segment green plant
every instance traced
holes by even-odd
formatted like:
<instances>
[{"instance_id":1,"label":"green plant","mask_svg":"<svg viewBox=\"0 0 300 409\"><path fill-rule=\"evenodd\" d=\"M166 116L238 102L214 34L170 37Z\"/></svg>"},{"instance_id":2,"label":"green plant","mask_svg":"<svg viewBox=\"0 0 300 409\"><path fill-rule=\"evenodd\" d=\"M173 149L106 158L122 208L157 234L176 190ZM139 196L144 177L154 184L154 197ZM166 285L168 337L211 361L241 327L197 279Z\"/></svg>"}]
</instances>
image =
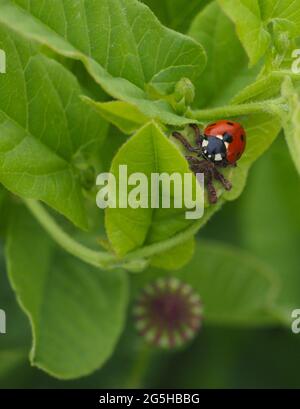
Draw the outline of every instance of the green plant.
<instances>
[{"instance_id":1,"label":"green plant","mask_svg":"<svg viewBox=\"0 0 300 409\"><path fill-rule=\"evenodd\" d=\"M0 74L0 229L5 245L5 256L8 276L19 303L30 321L33 338L30 362L57 378L70 379L89 374L101 366L111 355L125 325L128 308L136 291L153 277L172 275L189 283L201 296L205 305L204 319L207 323L229 325L269 325L275 323L289 324L289 307L297 305L293 285L286 286L283 297L280 279L272 267L235 247L207 240L194 242L196 234L223 205L238 198L246 186L249 169L270 147L283 129L293 161L300 172L300 155L299 76L291 71L291 56L300 36L300 0L281 0L274 5L273 0L228 0L192 2L185 18L179 19L180 0L175 2L168 18L162 2L146 1L168 25L186 31L195 9L189 31L184 35L163 26L147 6L136 0L0 0L0 47L8 56L7 74ZM181 129L191 122L201 125L220 118L239 119L247 131L248 145L238 167L224 172L234 187L230 192L218 191L221 198L216 206L206 206L204 217L196 221L184 219L183 209L109 209L104 212L95 207L94 175L109 168L115 172L119 164L126 163L131 172L188 172L188 165L177 145L168 137L173 129ZM7 366L24 357L24 347L11 343ZM245 221L245 238L252 224ZM248 219L251 212L245 203Z\"/></svg>"}]
</instances>

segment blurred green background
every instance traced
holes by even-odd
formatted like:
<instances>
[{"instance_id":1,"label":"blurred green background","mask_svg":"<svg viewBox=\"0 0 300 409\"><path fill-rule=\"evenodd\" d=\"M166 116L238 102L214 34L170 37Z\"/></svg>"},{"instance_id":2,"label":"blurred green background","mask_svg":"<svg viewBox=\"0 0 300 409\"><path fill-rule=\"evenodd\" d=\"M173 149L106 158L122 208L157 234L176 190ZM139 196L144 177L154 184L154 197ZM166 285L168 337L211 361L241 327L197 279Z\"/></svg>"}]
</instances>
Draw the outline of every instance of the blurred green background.
<instances>
[{"instance_id":1,"label":"blurred green background","mask_svg":"<svg viewBox=\"0 0 300 409\"><path fill-rule=\"evenodd\" d=\"M258 328L210 326L205 323L195 340L178 352L162 352L146 348L134 330L130 310L126 329L118 343L116 352L103 368L88 377L73 381L62 381L53 379L41 371L30 367L28 361L31 339L28 320L18 307L13 293L7 281L3 253L4 242L0 241L0 307L7 312L7 336L0 335L0 388L119 388L123 387L222 388L300 388L298 370L300 363L300 335L293 334L286 319L285 326L279 324ZM300 188L298 175L290 158L284 138L281 134L269 151L256 162L250 172L246 188L239 199L224 206L198 234L199 239L203 238L234 245L238 251L243 250L265 263L280 280L281 290L274 313L277 317L288 316L293 308L300 308ZM164 24L179 31L186 32L195 16L208 1L187 0L145 0ZM108 164L122 138L118 138L115 146L107 146L105 159Z\"/></svg>"}]
</instances>

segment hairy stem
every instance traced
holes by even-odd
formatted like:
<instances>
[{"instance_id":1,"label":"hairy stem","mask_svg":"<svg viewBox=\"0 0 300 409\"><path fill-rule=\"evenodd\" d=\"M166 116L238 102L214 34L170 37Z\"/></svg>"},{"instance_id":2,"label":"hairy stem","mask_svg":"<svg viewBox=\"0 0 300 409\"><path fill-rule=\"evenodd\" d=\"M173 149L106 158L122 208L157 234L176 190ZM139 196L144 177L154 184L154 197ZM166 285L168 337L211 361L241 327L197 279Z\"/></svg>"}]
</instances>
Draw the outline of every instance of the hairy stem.
<instances>
[{"instance_id":1,"label":"hairy stem","mask_svg":"<svg viewBox=\"0 0 300 409\"><path fill-rule=\"evenodd\" d=\"M265 112L266 113L278 114L278 110L282 109L283 111L285 108L285 100L282 98L275 99L258 102L256 102L238 105L229 105L224 107L220 107L193 111L194 110L189 110L187 114L190 118L198 120L214 120L219 118L230 117L241 115L246 115Z\"/></svg>"}]
</instances>

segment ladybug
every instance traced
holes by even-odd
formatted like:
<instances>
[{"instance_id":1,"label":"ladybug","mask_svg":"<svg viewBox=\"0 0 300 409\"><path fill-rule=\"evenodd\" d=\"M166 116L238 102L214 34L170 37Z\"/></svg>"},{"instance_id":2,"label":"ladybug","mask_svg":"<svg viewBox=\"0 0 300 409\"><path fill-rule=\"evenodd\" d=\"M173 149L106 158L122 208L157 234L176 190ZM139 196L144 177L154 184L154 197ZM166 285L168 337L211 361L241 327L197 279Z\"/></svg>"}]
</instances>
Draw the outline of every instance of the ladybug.
<instances>
[{"instance_id":1,"label":"ladybug","mask_svg":"<svg viewBox=\"0 0 300 409\"><path fill-rule=\"evenodd\" d=\"M244 129L240 123L224 120L220 120L220 121L210 124L204 129L204 134L202 143L203 151L202 150L203 156L215 163L222 162L222 166L235 165L242 155L245 149L246 143L246 134Z\"/></svg>"},{"instance_id":2,"label":"ladybug","mask_svg":"<svg viewBox=\"0 0 300 409\"><path fill-rule=\"evenodd\" d=\"M220 120L206 126L202 135L199 128L196 124L190 124L190 127L194 130L196 146L192 146L182 134L178 132L173 132L173 136L182 143L189 152L196 154L196 156L186 156L191 170L195 173L204 173L205 183L208 193L209 203L214 204L218 201L216 190L213 185L214 178L221 183L227 191L232 188L231 183L224 177L217 168L225 168L229 166L236 166L236 162L240 159L245 149L246 143L246 133L242 125L236 122L225 120Z\"/></svg>"}]
</instances>

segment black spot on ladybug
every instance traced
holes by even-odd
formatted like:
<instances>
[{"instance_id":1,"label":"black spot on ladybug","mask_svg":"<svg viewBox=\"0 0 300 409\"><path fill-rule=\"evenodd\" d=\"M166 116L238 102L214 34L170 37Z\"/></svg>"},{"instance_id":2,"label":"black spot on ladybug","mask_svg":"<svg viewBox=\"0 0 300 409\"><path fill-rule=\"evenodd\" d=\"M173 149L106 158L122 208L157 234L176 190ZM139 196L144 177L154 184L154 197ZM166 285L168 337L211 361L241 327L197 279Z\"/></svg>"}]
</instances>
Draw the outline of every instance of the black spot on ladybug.
<instances>
[{"instance_id":1,"label":"black spot on ladybug","mask_svg":"<svg viewBox=\"0 0 300 409\"><path fill-rule=\"evenodd\" d=\"M224 134L223 132L223 141L226 142L231 143L233 139L232 135L228 134L230 133L225 132Z\"/></svg>"},{"instance_id":2,"label":"black spot on ladybug","mask_svg":"<svg viewBox=\"0 0 300 409\"><path fill-rule=\"evenodd\" d=\"M244 135L245 134L241 134L241 136L240 137L242 142L244 142L244 138L245 140Z\"/></svg>"},{"instance_id":3,"label":"black spot on ladybug","mask_svg":"<svg viewBox=\"0 0 300 409\"><path fill-rule=\"evenodd\" d=\"M229 122L227 122L228 125L233 126L234 124L235 123Z\"/></svg>"}]
</instances>

